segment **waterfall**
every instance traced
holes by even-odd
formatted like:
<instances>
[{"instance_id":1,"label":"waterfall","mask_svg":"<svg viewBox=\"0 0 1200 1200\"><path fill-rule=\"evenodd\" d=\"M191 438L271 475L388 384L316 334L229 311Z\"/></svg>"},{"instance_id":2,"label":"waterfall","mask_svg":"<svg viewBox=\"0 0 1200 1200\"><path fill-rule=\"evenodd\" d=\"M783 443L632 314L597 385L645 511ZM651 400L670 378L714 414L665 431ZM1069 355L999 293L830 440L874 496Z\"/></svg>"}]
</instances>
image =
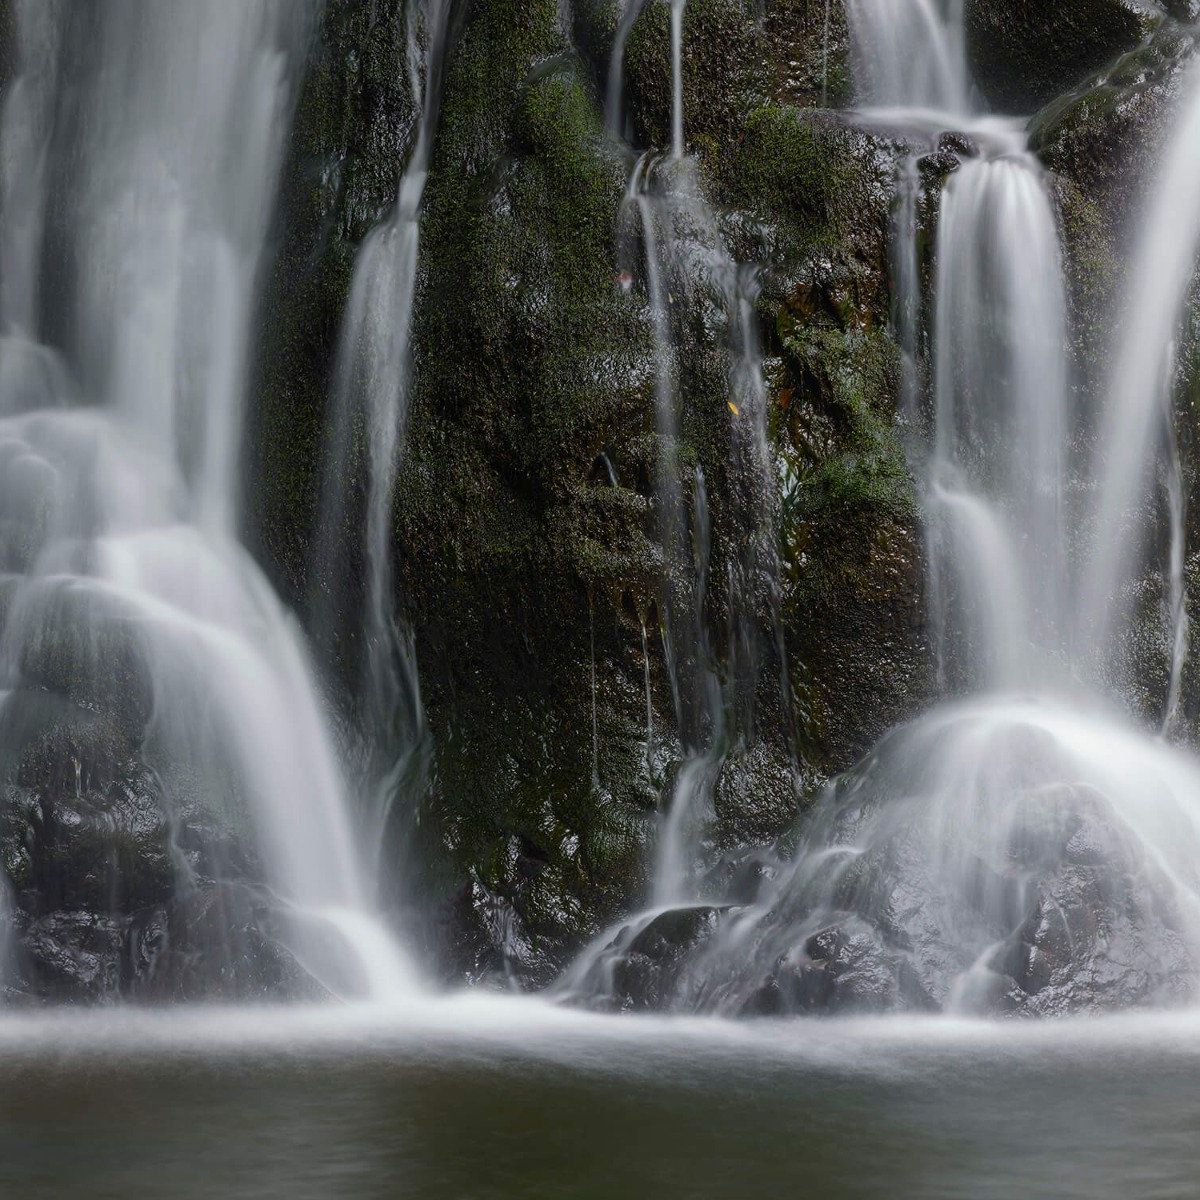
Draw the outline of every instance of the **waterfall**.
<instances>
[{"instance_id":1,"label":"waterfall","mask_svg":"<svg viewBox=\"0 0 1200 1200\"><path fill-rule=\"evenodd\" d=\"M918 1L848 0L859 96L893 111L872 111L934 148L948 126L971 136L942 191L935 245L929 396L924 395L917 216L921 185L914 158L901 171L895 220L896 334L904 360L901 417L916 426L909 448L926 518L930 622L944 687L965 694L892 731L855 769L828 785L805 824L792 860L773 864L754 902L691 908L689 922L668 924L666 902L604 933L566 979L567 990L610 1005L637 1004L617 966L637 961L635 986L668 1008L743 1013L912 1009L1038 1015L1193 1001L1200 987L1200 764L1109 714L1107 697L1084 681L1110 651L1149 536L1155 480L1162 480L1170 529L1167 568L1173 661L1166 724L1177 707L1188 623L1183 592L1183 482L1170 419L1175 340L1200 241L1200 68L1147 208L1092 472L1099 500L1082 581L1070 571L1071 551L1084 532L1066 499L1075 462L1064 272L1055 219L1040 170L1015 123L973 114L962 49L962 6ZM671 949L659 968L652 949L665 938Z\"/></svg>"},{"instance_id":2,"label":"waterfall","mask_svg":"<svg viewBox=\"0 0 1200 1200\"><path fill-rule=\"evenodd\" d=\"M926 468L932 626L942 672L956 647L964 646L975 683L990 687L1026 686L1045 676L1067 625L1066 539L1064 504L1068 428L1065 303L1061 260L1054 217L1033 159L1021 153L967 161L953 174L943 193L937 244L934 376L935 426L931 460Z\"/></svg>"},{"instance_id":3,"label":"waterfall","mask_svg":"<svg viewBox=\"0 0 1200 1200\"><path fill-rule=\"evenodd\" d=\"M555 986L560 997L601 1005L612 1001L615 975L637 937L662 915L696 910L706 889L696 870L705 828L713 816L713 794L730 746L726 709L730 699L715 672L716 656L708 633L707 598L711 565L711 531L705 477L698 465L692 474L689 514L680 459L681 371L676 325L696 299L697 281L721 299L728 338L728 407L732 415L730 455L748 490L740 499L739 554L729 565L729 668L735 701L740 692L751 714L758 670L754 606L765 595L780 666L785 720L792 738L791 688L782 631L777 529L778 501L767 431L767 398L753 309L758 293L757 272L734 261L700 189L694 164L683 156L680 70L682 3L672 11L673 92L676 100L671 156L641 155L632 168L619 223L620 278L630 287L640 273L645 285L654 348L656 436L655 512L667 565L660 610L663 651L684 758L677 768L661 817L651 876L651 906L596 937ZM645 671L648 770L653 766L653 721L646 628L642 625L642 646Z\"/></svg>"},{"instance_id":4,"label":"waterfall","mask_svg":"<svg viewBox=\"0 0 1200 1200\"><path fill-rule=\"evenodd\" d=\"M416 139L400 181L396 203L388 220L370 233L359 254L340 343L325 489L313 571L323 590L316 607L323 637L332 646L344 615L339 609L341 548L353 489L356 427L364 427L366 467L365 538L366 593L363 614L349 617L364 633L358 670L363 696L363 731L369 748L368 785L375 793L370 832L371 843L381 850L399 796L421 789L427 734L412 635L396 611L392 549L395 484L409 416L412 386L412 331L419 256L421 208L438 119L451 0L428 0L423 10L425 41L423 54L418 39L419 8L414 0L408 11L408 69L414 95L421 107Z\"/></svg>"},{"instance_id":5,"label":"waterfall","mask_svg":"<svg viewBox=\"0 0 1200 1200\"><path fill-rule=\"evenodd\" d=\"M859 101L882 107L928 109L963 115L971 110L963 24L963 0L844 0L851 36L851 51Z\"/></svg>"},{"instance_id":6,"label":"waterfall","mask_svg":"<svg viewBox=\"0 0 1200 1200\"><path fill-rule=\"evenodd\" d=\"M82 688L131 721L142 711L142 754L164 781L167 803L243 808L250 818L283 941L316 978L337 994L382 994L400 988L407 972L371 914L339 769L299 630L236 540L240 447L250 324L300 59L313 11L295 0L117 0L100 7L38 2L16 6L22 62L3 117L4 184L0 239L5 258L0 376L0 457L3 461L3 571L9 598L0 646L1 730L13 730L45 687L62 678L65 704ZM60 321L43 329L37 297L53 277ZM181 869L180 893L198 885Z\"/></svg>"},{"instance_id":7,"label":"waterfall","mask_svg":"<svg viewBox=\"0 0 1200 1200\"><path fill-rule=\"evenodd\" d=\"M1161 443L1173 444L1171 383L1174 373L1174 347L1185 300L1194 278L1200 239L1200 81L1199 67L1193 68L1182 111L1147 202L1125 296L1119 311L1121 330L1097 447L1094 472L1099 488L1088 566L1081 590L1080 637L1101 665L1111 653L1114 634L1122 618L1128 616L1128 592L1146 547L1152 484ZM1169 569L1176 644L1182 616L1182 500L1177 485L1168 480L1169 512L1173 529ZM1176 651L1172 688L1178 675L1180 654Z\"/></svg>"}]
</instances>

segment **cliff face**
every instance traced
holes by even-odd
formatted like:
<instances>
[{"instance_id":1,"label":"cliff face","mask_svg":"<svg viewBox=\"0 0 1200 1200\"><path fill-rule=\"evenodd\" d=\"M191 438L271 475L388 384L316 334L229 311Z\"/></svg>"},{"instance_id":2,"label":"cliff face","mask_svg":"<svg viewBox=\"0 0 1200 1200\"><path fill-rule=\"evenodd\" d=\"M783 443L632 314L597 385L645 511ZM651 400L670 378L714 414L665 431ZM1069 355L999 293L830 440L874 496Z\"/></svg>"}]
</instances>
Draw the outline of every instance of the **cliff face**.
<instances>
[{"instance_id":1,"label":"cliff face","mask_svg":"<svg viewBox=\"0 0 1200 1200\"><path fill-rule=\"evenodd\" d=\"M671 566L654 514L656 341L643 278L628 279L617 238L633 152L603 134L604 91L620 9L604 0L475 0L456 11L424 215L415 333L415 394L394 514L398 602L412 626L432 738L431 781L413 821L407 901L431 906L439 956L447 975L508 973L531 985L548 981L583 939L642 897L656 821L683 759L659 607ZM730 407L728 327L710 283L697 274L671 314L684 416L679 451L688 506L701 470L713 529L702 618L718 675L752 697L735 704L703 844L710 869L735 872L737 848L784 834L818 782L855 761L886 728L916 711L933 693L922 605L922 542L918 506L905 458L902 380L888 270L896 177L914 147L835 111L851 99L842 7L813 0L691 0L684 19L683 95L687 141L715 235L735 260L759 265L755 317L761 341L779 555L779 590L754 588L751 620L738 619L732 585L746 538L745 498L755 485L736 451L740 415ZM402 69L403 4L330 2L313 46L283 199L278 264L266 287L251 509L259 551L294 601L305 595L329 373L356 245L390 206L415 123ZM1081 387L1093 389L1124 220L1153 149L1187 39L1166 9L1114 0L1021 6L972 0L967 18L975 71L991 102L1033 113L1034 145L1055 177L1072 286ZM669 6L649 2L627 33L624 86L632 147L662 147L670 138ZM940 182L956 163L953 144L924 155L920 243L928 257ZM1134 673L1146 708L1158 702L1163 664L1151 652ZM748 684L735 647L741 627L754 633Z\"/></svg>"}]
</instances>

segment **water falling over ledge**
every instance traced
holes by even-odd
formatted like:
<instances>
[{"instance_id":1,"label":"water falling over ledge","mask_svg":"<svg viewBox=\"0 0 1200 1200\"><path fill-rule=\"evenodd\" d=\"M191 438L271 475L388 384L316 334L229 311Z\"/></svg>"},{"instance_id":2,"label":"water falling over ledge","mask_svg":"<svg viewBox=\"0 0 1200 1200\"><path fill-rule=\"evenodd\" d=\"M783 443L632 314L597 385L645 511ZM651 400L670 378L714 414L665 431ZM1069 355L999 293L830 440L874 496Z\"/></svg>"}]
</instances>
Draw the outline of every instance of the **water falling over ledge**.
<instances>
[{"instance_id":1,"label":"water falling over ledge","mask_svg":"<svg viewBox=\"0 0 1200 1200\"><path fill-rule=\"evenodd\" d=\"M601 933L560 984L566 999L596 1007L752 1014L915 1010L979 1014L1058 1015L1129 1007L1190 1005L1200 999L1199 767L1130 721L1094 679L1094 662L1111 653L1121 595L1142 565L1144 496L1156 476L1161 446L1170 450L1172 665L1166 722L1177 708L1186 631L1182 492L1173 437L1163 437L1174 332L1194 267L1193 220L1184 220L1183 255L1169 214L1200 209L1195 163L1194 101L1188 101L1167 157L1132 278L1129 308L1140 315L1123 337L1092 472L1100 497L1098 552L1078 578L1070 558L1089 530L1067 496L1083 465L1071 442L1080 424L1069 367L1066 288L1055 214L1043 175L1018 123L976 112L963 49L961 6L848 5L863 121L937 146L942 131L958 131L961 149L941 191L933 256L928 397L920 364L921 269L914 250L920 189L914 157L900 181L897 334L906 353L905 418L927 432L909 447L926 521L931 626L943 689L961 695L888 735L854 771L829 786L803 822L793 858L769 856L753 896L656 893L657 905Z\"/></svg>"},{"instance_id":2,"label":"water falling over ledge","mask_svg":"<svg viewBox=\"0 0 1200 1200\"><path fill-rule=\"evenodd\" d=\"M378 924L366 887L340 766L300 631L237 541L241 430L251 319L301 56L314 12L307 3L121 0L103 7L20 4L21 78L5 108L3 134L7 168L0 245L25 248L5 273L0 354L0 440L5 611L0 648L0 727L9 803L31 804L31 871L51 871L58 856L87 854L85 838L111 844L107 908L89 918L89 875L59 879L34 909L19 895L19 951L6 984L18 997L52 987L60 974L82 999L236 997L319 991L340 995L381 995L408 986L402 959ZM62 342L44 341L37 300L48 277L66 296L75 318ZM75 765L75 791L38 798L64 758ZM57 80L68 80L76 102L51 101Z\"/></svg>"}]
</instances>

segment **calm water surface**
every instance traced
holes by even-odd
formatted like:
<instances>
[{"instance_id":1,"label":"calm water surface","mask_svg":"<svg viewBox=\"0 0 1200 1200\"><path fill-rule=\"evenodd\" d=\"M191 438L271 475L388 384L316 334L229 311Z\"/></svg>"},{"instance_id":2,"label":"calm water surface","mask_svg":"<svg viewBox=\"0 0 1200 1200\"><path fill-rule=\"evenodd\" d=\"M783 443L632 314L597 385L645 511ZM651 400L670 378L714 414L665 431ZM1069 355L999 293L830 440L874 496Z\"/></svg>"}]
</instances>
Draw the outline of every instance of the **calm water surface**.
<instances>
[{"instance_id":1,"label":"calm water surface","mask_svg":"<svg viewBox=\"0 0 1200 1200\"><path fill-rule=\"evenodd\" d=\"M1200 1014L1125 1017L1095 1022L993 1025L942 1020L802 1021L750 1025L589 1017L527 1001L468 998L390 1010L356 1009L88 1013L10 1018L0 1024L0 1197L237 1197L293 1200L386 1197L489 1199L527 1198L948 1197L1158 1198L1200 1196Z\"/></svg>"}]
</instances>

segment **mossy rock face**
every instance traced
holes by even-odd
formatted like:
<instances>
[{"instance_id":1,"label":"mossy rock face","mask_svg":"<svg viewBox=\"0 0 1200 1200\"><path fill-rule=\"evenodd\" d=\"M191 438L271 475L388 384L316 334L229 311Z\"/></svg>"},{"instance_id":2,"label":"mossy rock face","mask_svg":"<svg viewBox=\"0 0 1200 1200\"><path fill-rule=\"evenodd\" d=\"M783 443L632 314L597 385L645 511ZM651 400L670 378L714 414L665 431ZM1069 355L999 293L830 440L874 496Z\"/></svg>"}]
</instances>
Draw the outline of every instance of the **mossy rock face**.
<instances>
[{"instance_id":1,"label":"mossy rock face","mask_svg":"<svg viewBox=\"0 0 1200 1200\"><path fill-rule=\"evenodd\" d=\"M967 0L965 13L969 52L974 78L992 106L1002 111L1025 113L1035 111L1145 40L1166 18L1166 9L1154 0L1061 0L1049 4L1039 0Z\"/></svg>"},{"instance_id":2,"label":"mossy rock face","mask_svg":"<svg viewBox=\"0 0 1200 1200\"><path fill-rule=\"evenodd\" d=\"M397 602L412 626L432 748L429 790L411 822L406 901L423 906L431 953L449 976L546 984L587 938L643 898L658 815L682 758L659 622L669 568L652 501L657 459L654 338L642 266L621 260L617 234L632 159L602 132L603 83L616 8L600 3L574 5L576 51L563 33L557 0L481 0L458 11L447 57L444 99L424 202L414 340L414 391L394 510ZM761 631L752 718L732 717L702 850L708 866L777 835L794 821L798 788L853 759L915 695L917 635L900 647L916 594L912 492L895 453L896 352L889 339L888 239L893 176L907 147L772 97L813 98L813 23L823 28L824 5L767 4L762 25L749 7L691 1L685 25L687 130L700 165L692 184L714 208L691 235L698 261L727 246L739 261L764 263L757 307L772 401L772 453L794 483L784 525L782 618L790 671L786 687L762 597L751 615ZM388 209L406 150L373 133L382 61L404 40L400 8L330 6L301 101L288 177L317 181L287 202L278 273L268 287L270 337L261 376L256 488L264 493L258 548L290 595L301 596L322 461L324 398L357 242ZM720 682L731 696L731 598L725 583L746 534L730 387L726 303L709 278L672 278L672 327L678 346L685 504L693 504L693 471L703 472L712 518L712 561L704 619ZM629 107L646 139L665 136L670 86L653 65L667 51L667 5L648 3L630 40ZM814 417L837 426L827 447L798 449L787 421L798 390ZM326 67L358 38L365 67L342 87ZM389 119L408 138L412 112L396 71ZM844 63L840 6L834 5L830 56ZM806 756L792 762L797 721Z\"/></svg>"},{"instance_id":3,"label":"mossy rock face","mask_svg":"<svg viewBox=\"0 0 1200 1200\"><path fill-rule=\"evenodd\" d=\"M450 922L451 970L544 983L597 928L639 901L660 805L680 758L659 621L666 566L651 499L658 452L654 418L654 351L643 281L623 279L616 249L618 215L631 163L616 154L600 128L600 100L581 64L560 44L554 5L513 8L497 3L469 13L449 68L445 108L427 195L417 327L417 395L399 490L397 536L404 605L413 624L435 749L434 781L419 822L432 868L424 884ZM740 536L731 496L742 485L729 461L733 433L723 308L703 279L678 280L686 304L673 304L684 420L680 457L689 468L703 469L713 511L713 580L722 580ZM776 662L765 652L756 719L770 750L730 749L721 776L722 795L755 793L757 805L719 811L708 849L714 854L754 826L779 832L796 811ZM705 613L717 646L727 641L728 598L717 582ZM649 720L643 625L649 654Z\"/></svg>"},{"instance_id":4,"label":"mossy rock face","mask_svg":"<svg viewBox=\"0 0 1200 1200\"><path fill-rule=\"evenodd\" d=\"M1188 65L1197 49L1196 35L1165 25L1149 43L1123 56L1109 69L1087 81L1077 91L1048 105L1030 124L1030 145L1050 170L1076 184L1090 200L1100 205L1114 238L1123 234L1154 175L1173 110L1181 96Z\"/></svg>"},{"instance_id":5,"label":"mossy rock face","mask_svg":"<svg viewBox=\"0 0 1200 1200\"><path fill-rule=\"evenodd\" d=\"M923 559L915 492L899 437L900 360L890 329L891 212L897 171L914 148L822 114L771 103L748 114L745 136L731 153L722 175L729 200L745 214L744 224L762 240L745 252L769 264L760 307L768 329L772 437L782 481L781 545L785 575L785 626L807 769L821 773L846 767L895 721L913 715L929 694L928 653L924 633L922 593Z\"/></svg>"},{"instance_id":6,"label":"mossy rock face","mask_svg":"<svg viewBox=\"0 0 1200 1200\"><path fill-rule=\"evenodd\" d=\"M303 602L321 490L326 413L339 330L359 242L396 201L399 180L417 117L404 64L406 0L328 0L312 41L281 181L279 210L260 309L262 330L252 388L246 455L248 541L286 599L297 605Z\"/></svg>"},{"instance_id":7,"label":"mossy rock face","mask_svg":"<svg viewBox=\"0 0 1200 1200\"><path fill-rule=\"evenodd\" d=\"M783 103L808 108L838 108L852 103L853 95L848 31L844 4L839 0L764 0L762 27L767 47L772 97Z\"/></svg>"},{"instance_id":8,"label":"mossy rock face","mask_svg":"<svg viewBox=\"0 0 1200 1200\"><path fill-rule=\"evenodd\" d=\"M842 0L738 0L734 3L688 0L683 24L685 136L690 148L708 158L739 138L746 113L766 100L808 108L839 108L852 100L848 29ZM668 0L644 0L627 42L623 68L623 108L632 110L634 139L641 145L665 147L669 140L671 85ZM624 9L616 0L575 0L574 37L603 90L610 76L615 39Z\"/></svg>"},{"instance_id":9,"label":"mossy rock face","mask_svg":"<svg viewBox=\"0 0 1200 1200\"><path fill-rule=\"evenodd\" d=\"M766 45L752 5L745 0L689 0L683 14L682 41L682 79L685 144L708 158L739 136L743 115L755 98L765 96L771 82L766 60ZM672 76L670 40L670 4L664 0L648 0L629 34L625 54L626 102L637 145L665 148L671 144Z\"/></svg>"},{"instance_id":10,"label":"mossy rock face","mask_svg":"<svg viewBox=\"0 0 1200 1200\"><path fill-rule=\"evenodd\" d=\"M862 320L878 325L886 324L890 301L888 274L891 209L895 176L906 147L891 139L878 137L835 116L774 103L759 106L746 115L743 137L727 151L719 167L720 196L741 218L735 226L746 234L736 248L752 260L764 263L767 295L778 306L795 285L807 288L811 317L824 305L827 317L848 320L857 312Z\"/></svg>"},{"instance_id":11,"label":"mossy rock face","mask_svg":"<svg viewBox=\"0 0 1200 1200\"><path fill-rule=\"evenodd\" d=\"M661 561L649 537L650 364L646 325L635 298L619 284L613 246L625 169L605 148L594 97L561 35L555 2L513 2L474 7L468 14L448 62L443 112L426 198L416 327L416 396L398 489L396 534L403 604L412 623L435 750L432 784L419 818L425 888L450 923L448 968L477 978L492 972L544 984L599 921L621 908L639 887L655 792L647 777L638 603L654 594ZM599 780L593 779L593 645Z\"/></svg>"},{"instance_id":12,"label":"mossy rock face","mask_svg":"<svg viewBox=\"0 0 1200 1200\"><path fill-rule=\"evenodd\" d=\"M782 534L788 568L788 629L804 672L795 685L803 696L804 732L809 755L828 769L844 769L893 724L910 716L930 691L922 593L924 564L914 488L896 431L896 404L900 389L900 354L885 331L830 323L815 327L786 309L779 320L782 349L776 414L776 440L784 466Z\"/></svg>"}]
</instances>

